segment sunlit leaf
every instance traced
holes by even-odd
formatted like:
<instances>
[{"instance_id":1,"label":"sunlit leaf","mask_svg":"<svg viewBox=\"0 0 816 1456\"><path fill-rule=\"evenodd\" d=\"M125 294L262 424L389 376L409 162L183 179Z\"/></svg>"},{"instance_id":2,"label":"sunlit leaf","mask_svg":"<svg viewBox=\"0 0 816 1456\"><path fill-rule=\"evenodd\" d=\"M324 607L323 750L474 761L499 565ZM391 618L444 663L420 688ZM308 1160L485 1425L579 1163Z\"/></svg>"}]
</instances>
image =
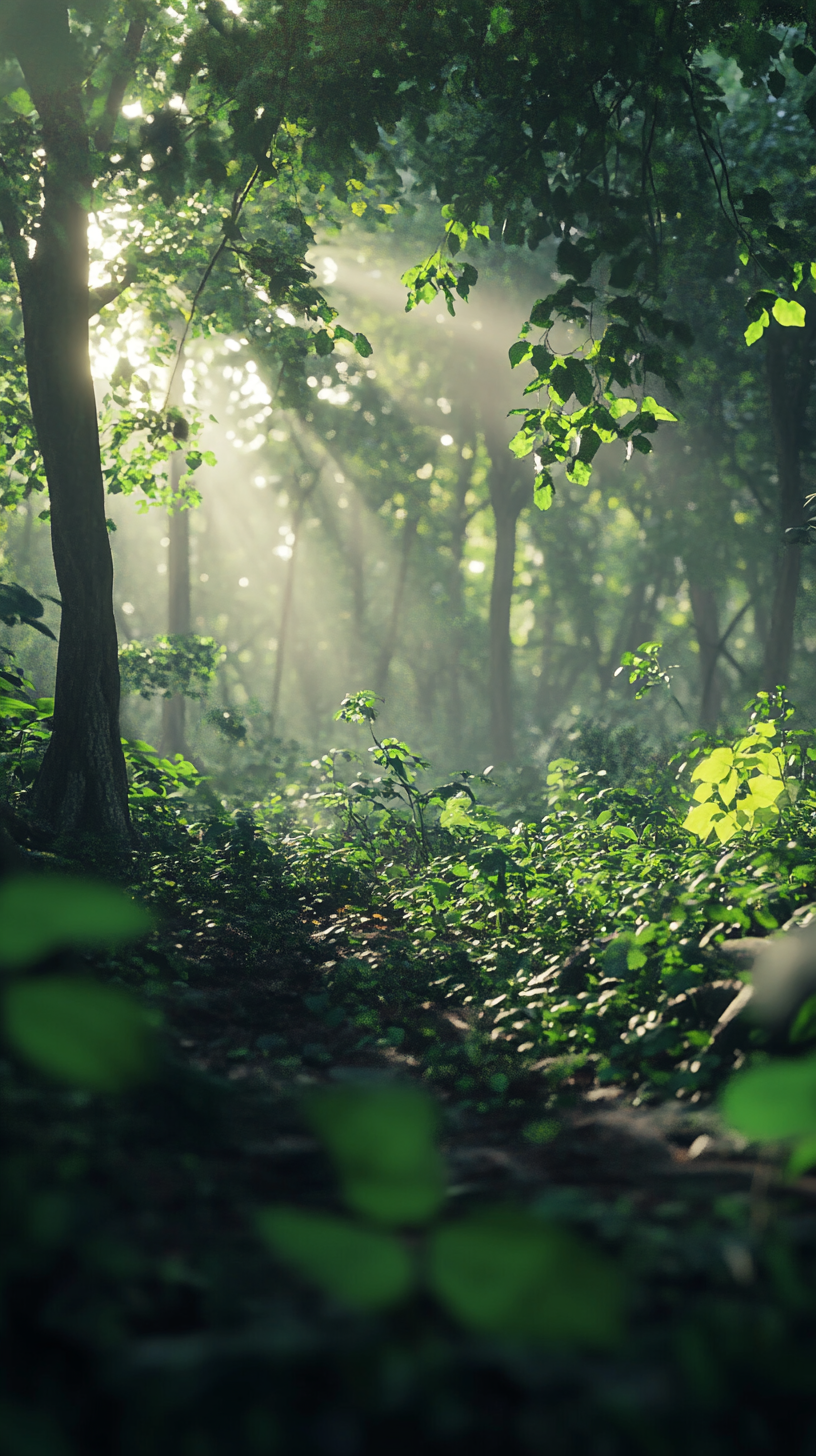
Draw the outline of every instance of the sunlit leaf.
<instances>
[{"instance_id":1,"label":"sunlit leaf","mask_svg":"<svg viewBox=\"0 0 816 1456\"><path fill-rule=\"evenodd\" d=\"M609 404L609 413L614 420L616 420L629 413L635 412L637 409L636 401L627 397L619 397Z\"/></svg>"},{"instance_id":2,"label":"sunlit leaf","mask_svg":"<svg viewBox=\"0 0 816 1456\"><path fill-rule=\"evenodd\" d=\"M38 1070L58 1080L99 1092L118 1092L147 1077L152 1067L153 1029L146 1013L124 990L73 977L55 976L13 981L3 992L3 1017L5 1037L14 1050Z\"/></svg>"},{"instance_id":3,"label":"sunlit leaf","mask_svg":"<svg viewBox=\"0 0 816 1456\"><path fill-rule=\"evenodd\" d=\"M726 747L719 747L700 762L691 775L693 782L701 781L707 783L718 784L728 779L732 770L734 758L733 749Z\"/></svg>"},{"instance_id":4,"label":"sunlit leaf","mask_svg":"<svg viewBox=\"0 0 816 1456\"><path fill-rule=\"evenodd\" d=\"M804 307L795 300L786 300L778 297L772 309L774 319L783 327L804 327L806 320L806 313Z\"/></svg>"},{"instance_id":5,"label":"sunlit leaf","mask_svg":"<svg viewBox=\"0 0 816 1456\"><path fill-rule=\"evenodd\" d=\"M262 1211L256 1220L260 1234L282 1262L331 1296L351 1306L370 1310L388 1307L404 1298L410 1291L414 1282L414 1273L408 1251L397 1236L359 1226L345 1219L292 1207L274 1207Z\"/></svg>"},{"instance_id":6,"label":"sunlit leaf","mask_svg":"<svg viewBox=\"0 0 816 1456\"><path fill-rule=\"evenodd\" d=\"M70 947L108 947L128 942L149 933L153 922L147 911L123 892L111 886L67 875L47 874L22 874L0 881L0 967L15 969L34 964L57 951Z\"/></svg>"},{"instance_id":7,"label":"sunlit leaf","mask_svg":"<svg viewBox=\"0 0 816 1456\"><path fill-rule=\"evenodd\" d=\"M759 319L752 321L748 326L745 331L744 337L747 345L750 346L761 338L770 321L768 313L764 310Z\"/></svg>"},{"instance_id":8,"label":"sunlit leaf","mask_svg":"<svg viewBox=\"0 0 816 1456\"><path fill-rule=\"evenodd\" d=\"M462 828L477 828L477 821L467 812L470 804L469 798L462 796L449 799L445 805L440 815L440 827L447 830Z\"/></svg>"},{"instance_id":9,"label":"sunlit leaf","mask_svg":"<svg viewBox=\"0 0 816 1456\"><path fill-rule=\"evenodd\" d=\"M645 396L642 402L641 409L642 413L651 415L655 420L670 422L678 422L678 417L669 410L660 404L651 396Z\"/></svg>"},{"instance_id":10,"label":"sunlit leaf","mask_svg":"<svg viewBox=\"0 0 816 1456\"><path fill-rule=\"evenodd\" d=\"M689 811L683 823L683 827L690 832L705 840L711 832L713 819L722 812L714 801L697 805Z\"/></svg>"},{"instance_id":11,"label":"sunlit leaf","mask_svg":"<svg viewBox=\"0 0 816 1456\"><path fill-rule=\"evenodd\" d=\"M551 507L554 497L554 487L552 481L545 476L538 476L534 485L534 503L540 510L545 511Z\"/></svg>"}]
</instances>

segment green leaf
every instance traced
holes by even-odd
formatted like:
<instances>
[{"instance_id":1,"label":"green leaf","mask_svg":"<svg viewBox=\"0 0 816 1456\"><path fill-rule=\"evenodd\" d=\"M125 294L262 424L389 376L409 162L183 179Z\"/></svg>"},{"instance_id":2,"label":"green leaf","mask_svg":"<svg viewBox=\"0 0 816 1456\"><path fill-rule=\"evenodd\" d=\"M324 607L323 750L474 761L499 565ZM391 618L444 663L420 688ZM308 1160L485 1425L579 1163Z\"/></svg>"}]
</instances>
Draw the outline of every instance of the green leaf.
<instances>
[{"instance_id":1,"label":"green leaf","mask_svg":"<svg viewBox=\"0 0 816 1456\"><path fill-rule=\"evenodd\" d=\"M726 780L732 771L734 760L734 753L731 748L723 746L715 749L700 762L691 775L692 782L700 782L714 784L718 784Z\"/></svg>"},{"instance_id":2,"label":"green leaf","mask_svg":"<svg viewBox=\"0 0 816 1456\"><path fill-rule=\"evenodd\" d=\"M726 1086L723 1096L723 1112L730 1125L747 1137L758 1140L774 1140L816 1134L816 1055L801 1059L776 1059L766 1064L735 1075Z\"/></svg>"},{"instance_id":3,"label":"green leaf","mask_svg":"<svg viewBox=\"0 0 816 1456\"><path fill-rule=\"evenodd\" d=\"M773 306L773 316L779 324L785 327L804 327L806 319L806 313L804 307L795 300L786 300L778 297Z\"/></svg>"},{"instance_id":4,"label":"green leaf","mask_svg":"<svg viewBox=\"0 0 816 1456\"><path fill-rule=\"evenodd\" d=\"M350 1087L315 1092L306 1099L306 1115L314 1130L326 1146L340 1178L344 1199L350 1207L381 1224L419 1224L433 1217L443 1202L445 1189L443 1164L435 1144L436 1112L430 1097L413 1087L391 1087L373 1090Z\"/></svg>"},{"instance_id":5,"label":"green leaf","mask_svg":"<svg viewBox=\"0 0 816 1456\"><path fill-rule=\"evenodd\" d=\"M462 795L448 799L440 815L439 825L444 830L478 828L477 822L467 811L470 801L466 796Z\"/></svg>"},{"instance_id":6,"label":"green leaf","mask_svg":"<svg viewBox=\"0 0 816 1456\"><path fill-rule=\"evenodd\" d=\"M55 976L18 980L6 987L3 997L4 1032L13 1049L39 1071L61 1081L101 1092L118 1092L143 1079L150 1073L153 1056L153 1031L145 1011L122 990L73 977Z\"/></svg>"},{"instance_id":7,"label":"green leaf","mask_svg":"<svg viewBox=\"0 0 816 1456\"><path fill-rule=\"evenodd\" d=\"M553 301L552 295L549 299L537 300L533 307L530 316L530 323L536 327L543 328L547 328L551 327L553 322L551 305Z\"/></svg>"},{"instance_id":8,"label":"green leaf","mask_svg":"<svg viewBox=\"0 0 816 1456\"><path fill-rule=\"evenodd\" d=\"M767 312L763 311L760 318L750 323L746 329L744 335L747 346L750 346L761 338L765 329L769 323L769 316Z\"/></svg>"},{"instance_id":9,"label":"green leaf","mask_svg":"<svg viewBox=\"0 0 816 1456\"><path fill-rule=\"evenodd\" d=\"M790 1042L794 1044L805 1043L816 1039L816 995L808 998L800 1008L790 1029L789 1036Z\"/></svg>"},{"instance_id":10,"label":"green leaf","mask_svg":"<svg viewBox=\"0 0 816 1456\"><path fill-rule=\"evenodd\" d=\"M554 486L552 481L546 473L537 475L534 485L534 503L540 510L545 511L551 507L554 497Z\"/></svg>"},{"instance_id":11,"label":"green leaf","mask_svg":"<svg viewBox=\"0 0 816 1456\"><path fill-rule=\"evenodd\" d=\"M386 1308L405 1298L414 1285L414 1273L406 1247L393 1235L359 1226L347 1220L329 1215L282 1206L262 1210L257 1219L259 1232L281 1261L334 1298L354 1307L371 1310Z\"/></svg>"},{"instance_id":12,"label":"green leaf","mask_svg":"<svg viewBox=\"0 0 816 1456\"><path fill-rule=\"evenodd\" d=\"M28 116L32 114L35 109L29 94L24 88L20 87L10 92L3 98L6 104L17 114L23 116Z\"/></svg>"},{"instance_id":13,"label":"green leaf","mask_svg":"<svg viewBox=\"0 0 816 1456\"><path fill-rule=\"evenodd\" d=\"M373 347L363 333L357 333L354 337L354 348L358 355L363 358L369 358L373 353Z\"/></svg>"},{"instance_id":14,"label":"green leaf","mask_svg":"<svg viewBox=\"0 0 816 1456\"><path fill-rule=\"evenodd\" d=\"M21 874L0 881L0 967L17 969L34 964L57 951L70 947L109 947L137 939L150 931L154 922L146 910L121 891L109 886L67 875L47 874Z\"/></svg>"},{"instance_id":15,"label":"green leaf","mask_svg":"<svg viewBox=\"0 0 816 1456\"><path fill-rule=\"evenodd\" d=\"M589 482L592 472L591 464L578 457L573 457L567 466L567 473L570 479L581 486L586 486Z\"/></svg>"},{"instance_id":16,"label":"green leaf","mask_svg":"<svg viewBox=\"0 0 816 1456\"><path fill-rule=\"evenodd\" d=\"M626 414L637 411L637 405L634 399L626 397L617 397L609 406L609 413L613 420L617 420Z\"/></svg>"},{"instance_id":17,"label":"green leaf","mask_svg":"<svg viewBox=\"0 0 816 1456\"><path fill-rule=\"evenodd\" d=\"M523 428L509 441L509 447L512 453L518 458L523 458L530 454L533 450L535 445L535 435L528 432L527 428Z\"/></svg>"},{"instance_id":18,"label":"green leaf","mask_svg":"<svg viewBox=\"0 0 816 1456\"><path fill-rule=\"evenodd\" d=\"M478 1332L558 1347L611 1347L619 1342L622 1331L622 1281L612 1264L568 1231L541 1221L525 1211L501 1209L479 1213L460 1221L440 1226L430 1237L429 1284L441 1303L466 1327Z\"/></svg>"},{"instance_id":19,"label":"green leaf","mask_svg":"<svg viewBox=\"0 0 816 1456\"><path fill-rule=\"evenodd\" d=\"M678 417L669 410L661 405L651 396L645 396L642 403L641 409L642 413L651 415L655 419L659 421L678 422Z\"/></svg>"},{"instance_id":20,"label":"green leaf","mask_svg":"<svg viewBox=\"0 0 816 1456\"><path fill-rule=\"evenodd\" d=\"M509 358L512 369L531 357L533 345L527 340L518 340L509 348Z\"/></svg>"},{"instance_id":21,"label":"green leaf","mask_svg":"<svg viewBox=\"0 0 816 1456\"><path fill-rule=\"evenodd\" d=\"M334 344L333 338L329 334L327 330L321 329L312 335L315 352L320 357L327 356L333 352Z\"/></svg>"}]
</instances>

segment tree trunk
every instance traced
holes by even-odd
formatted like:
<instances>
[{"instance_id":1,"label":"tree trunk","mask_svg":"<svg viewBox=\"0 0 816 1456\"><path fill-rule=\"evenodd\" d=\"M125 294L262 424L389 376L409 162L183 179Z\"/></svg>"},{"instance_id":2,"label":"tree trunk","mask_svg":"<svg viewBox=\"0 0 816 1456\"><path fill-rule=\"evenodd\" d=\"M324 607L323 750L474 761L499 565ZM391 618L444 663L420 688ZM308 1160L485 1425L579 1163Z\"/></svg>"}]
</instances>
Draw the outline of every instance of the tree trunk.
<instances>
[{"instance_id":1,"label":"tree trunk","mask_svg":"<svg viewBox=\"0 0 816 1456\"><path fill-rule=\"evenodd\" d=\"M169 548L168 553L168 632L172 635L189 635L191 631L190 544L190 511L176 506L168 517ZM163 699L161 752L163 756L171 757L177 754L189 757L186 739L186 701L182 693ZM185 462L183 450L177 450L170 459L170 483L175 498Z\"/></svg>"},{"instance_id":2,"label":"tree trunk","mask_svg":"<svg viewBox=\"0 0 816 1456\"><path fill-rule=\"evenodd\" d=\"M450 653L448 674L449 724L452 752L458 758L463 748L463 710L461 686L465 615L462 566L468 522L472 514L466 503L472 477L475 454L475 420L469 411L462 436L471 452L468 458L460 455L451 530L451 558L448 595L450 607Z\"/></svg>"},{"instance_id":3,"label":"tree trunk","mask_svg":"<svg viewBox=\"0 0 816 1456\"><path fill-rule=\"evenodd\" d=\"M119 731L119 678L116 631L112 601L113 565L107 529L94 389L90 370L87 217L92 195L90 151L79 83L67 74L71 55L67 9L33 1L19 8L14 46L41 121L47 164L35 253L29 261L9 235L10 223L3 216L21 292L31 406L49 488L53 555L62 604L52 736L32 795L34 815L47 829L66 837L83 831L102 836L124 850L130 843L126 772Z\"/></svg>"},{"instance_id":4,"label":"tree trunk","mask_svg":"<svg viewBox=\"0 0 816 1456\"><path fill-rule=\"evenodd\" d=\"M718 723L722 702L722 688L718 665L720 646L720 636L716 595L712 587L689 581L689 593L699 649L701 693L700 712L700 723L703 728L713 730Z\"/></svg>"},{"instance_id":5,"label":"tree trunk","mask_svg":"<svg viewBox=\"0 0 816 1456\"><path fill-rule=\"evenodd\" d=\"M418 519L410 518L405 521L402 534L402 549L389 622L378 660L375 672L375 690L381 698L385 695L391 663L398 643L411 550L418 531Z\"/></svg>"},{"instance_id":6,"label":"tree trunk","mask_svg":"<svg viewBox=\"0 0 816 1456\"><path fill-rule=\"evenodd\" d=\"M769 395L777 468L778 525L780 533L789 527L800 525L802 520L801 454L805 435L805 416L812 378L811 354L816 311L810 306L804 329L784 328L772 321L768 332L767 355ZM793 643L795 612L801 566L801 547L780 545L777 558L774 595L762 669L762 685L767 691L788 681Z\"/></svg>"},{"instance_id":7,"label":"tree trunk","mask_svg":"<svg viewBox=\"0 0 816 1456\"><path fill-rule=\"evenodd\" d=\"M290 627L292 609L296 554L299 529L299 521L294 522L295 541L291 549L292 553L287 563L280 626L279 626L274 676L270 710L271 726L274 732L278 715L286 645Z\"/></svg>"},{"instance_id":8,"label":"tree trunk","mask_svg":"<svg viewBox=\"0 0 816 1456\"><path fill-rule=\"evenodd\" d=\"M495 523L496 537L490 602L489 639L490 661L489 676L491 751L498 764L510 762L513 756L512 645L510 635L510 623L514 578L517 520L531 493L530 485L520 479L518 463L509 452L506 440L497 433L488 438L487 443L491 459L490 494Z\"/></svg>"}]
</instances>

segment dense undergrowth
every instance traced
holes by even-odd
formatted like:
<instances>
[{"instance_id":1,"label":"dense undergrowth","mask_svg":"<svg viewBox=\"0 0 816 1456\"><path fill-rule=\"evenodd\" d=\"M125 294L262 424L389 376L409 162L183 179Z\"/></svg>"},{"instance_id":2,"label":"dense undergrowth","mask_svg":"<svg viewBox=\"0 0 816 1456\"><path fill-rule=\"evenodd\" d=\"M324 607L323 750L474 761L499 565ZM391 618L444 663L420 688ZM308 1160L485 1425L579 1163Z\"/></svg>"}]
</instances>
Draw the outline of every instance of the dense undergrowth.
<instances>
[{"instance_id":1,"label":"dense undergrowth","mask_svg":"<svg viewBox=\"0 0 816 1456\"><path fill-rule=\"evenodd\" d=\"M562 756L521 797L516 778L458 773L442 784L407 744L376 738L373 696L357 693L341 709L361 729L360 759L343 749L305 766L282 754L264 798L248 800L138 742L127 746L137 850L113 877L154 915L153 928L132 946L94 951L80 932L37 950L6 985L40 988L78 978L141 1009L131 1089L106 1093L122 1064L94 1043L84 1084L81 1067L55 1077L54 1044L27 1043L7 1008L3 1082L3 1360L0 1449L12 1456L202 1456L440 1451L626 1453L776 1451L783 1417L788 1451L816 1451L811 1375L816 1345L816 1223L808 1179L785 1185L773 1148L761 1158L721 1125L718 1094L735 1069L782 1052L807 1059L812 1043L740 1018L720 1022L748 972L733 946L807 916L816 872L816 813L807 734L795 736L782 699L753 705L786 779L784 792L710 845L682 826L697 784L718 786L711 743L698 737L671 764L615 775ZM25 821L25 796L48 734L48 702L27 705L22 674L5 697L3 759L7 823L39 877L83 869L111 879L94 845L43 847ZM433 1093L440 1128L423 1101L390 1106L386 1134L375 1125L383 1096L412 1083ZM721 794L721 815L750 802L751 768Z\"/></svg>"}]
</instances>

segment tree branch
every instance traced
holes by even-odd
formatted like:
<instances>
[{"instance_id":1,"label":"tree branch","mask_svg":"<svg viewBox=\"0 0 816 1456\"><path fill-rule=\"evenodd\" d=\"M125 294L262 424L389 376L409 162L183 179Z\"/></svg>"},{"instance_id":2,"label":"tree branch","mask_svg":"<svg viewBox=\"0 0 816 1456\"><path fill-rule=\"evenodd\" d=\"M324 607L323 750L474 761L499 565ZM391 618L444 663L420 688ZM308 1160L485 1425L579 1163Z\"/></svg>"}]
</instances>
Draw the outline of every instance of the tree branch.
<instances>
[{"instance_id":1,"label":"tree branch","mask_svg":"<svg viewBox=\"0 0 816 1456\"><path fill-rule=\"evenodd\" d=\"M135 280L137 273L136 267L128 267L121 281L107 285L98 289L89 291L88 300L89 317L96 315L106 306L115 300Z\"/></svg>"},{"instance_id":2,"label":"tree branch","mask_svg":"<svg viewBox=\"0 0 816 1456\"><path fill-rule=\"evenodd\" d=\"M0 223L12 260L20 288L24 286L29 270L29 261L27 244L21 230L21 220L16 201L6 181L0 178ZM6 171L4 162L2 171Z\"/></svg>"},{"instance_id":3,"label":"tree branch","mask_svg":"<svg viewBox=\"0 0 816 1456\"><path fill-rule=\"evenodd\" d=\"M146 20L143 12L131 21L123 44L120 61L111 81L103 115L93 139L96 150L102 152L107 151L111 144L115 128L124 99L128 83L133 73L146 29Z\"/></svg>"}]
</instances>

